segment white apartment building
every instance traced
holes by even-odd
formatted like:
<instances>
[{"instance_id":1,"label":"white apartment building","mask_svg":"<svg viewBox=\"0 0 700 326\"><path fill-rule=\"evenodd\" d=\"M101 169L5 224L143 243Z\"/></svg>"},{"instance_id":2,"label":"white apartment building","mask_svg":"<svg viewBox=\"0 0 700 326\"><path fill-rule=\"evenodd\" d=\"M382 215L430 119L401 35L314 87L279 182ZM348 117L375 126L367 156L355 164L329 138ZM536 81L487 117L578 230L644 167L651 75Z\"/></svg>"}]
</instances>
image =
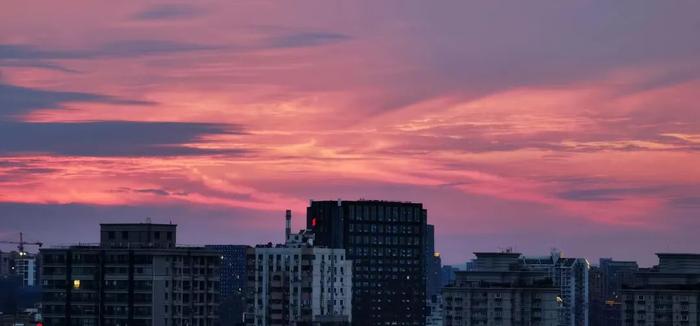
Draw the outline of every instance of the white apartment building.
<instances>
[{"instance_id":1,"label":"white apartment building","mask_svg":"<svg viewBox=\"0 0 700 326\"><path fill-rule=\"evenodd\" d=\"M245 319L246 325L257 326L280 325L346 325L352 321L352 262L346 259L344 249L319 248L313 246L313 234L307 231L303 231L298 234L290 234L285 245L261 245L249 249L247 253L249 285L248 307Z\"/></svg>"}]
</instances>

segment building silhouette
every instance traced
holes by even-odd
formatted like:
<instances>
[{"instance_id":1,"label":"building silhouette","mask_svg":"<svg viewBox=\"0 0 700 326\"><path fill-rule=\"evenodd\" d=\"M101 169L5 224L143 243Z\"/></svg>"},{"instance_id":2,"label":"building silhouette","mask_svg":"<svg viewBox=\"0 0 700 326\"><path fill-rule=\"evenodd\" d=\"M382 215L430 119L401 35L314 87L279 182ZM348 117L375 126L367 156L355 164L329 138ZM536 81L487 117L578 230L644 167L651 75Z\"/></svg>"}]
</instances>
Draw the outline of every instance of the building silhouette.
<instances>
[{"instance_id":1,"label":"building silhouette","mask_svg":"<svg viewBox=\"0 0 700 326\"><path fill-rule=\"evenodd\" d=\"M420 203L395 202L366 200L352 201L312 201L307 209L307 227L315 232L317 245L346 249L348 259L353 260L353 325L424 325L426 321L426 284L425 261L427 218L427 212Z\"/></svg>"},{"instance_id":2,"label":"building silhouette","mask_svg":"<svg viewBox=\"0 0 700 326\"><path fill-rule=\"evenodd\" d=\"M435 251L435 227L431 224L426 225L425 240L425 250L424 254L426 277L426 295L429 301L431 301L433 297L440 294L441 286L441 258L439 253Z\"/></svg>"},{"instance_id":3,"label":"building silhouette","mask_svg":"<svg viewBox=\"0 0 700 326\"><path fill-rule=\"evenodd\" d=\"M622 312L621 295L623 284L633 282L635 273L639 270L637 262L631 261L617 261L610 258L600 258L599 265L591 268L589 276L590 284L590 325L595 326L621 325Z\"/></svg>"}]
</instances>

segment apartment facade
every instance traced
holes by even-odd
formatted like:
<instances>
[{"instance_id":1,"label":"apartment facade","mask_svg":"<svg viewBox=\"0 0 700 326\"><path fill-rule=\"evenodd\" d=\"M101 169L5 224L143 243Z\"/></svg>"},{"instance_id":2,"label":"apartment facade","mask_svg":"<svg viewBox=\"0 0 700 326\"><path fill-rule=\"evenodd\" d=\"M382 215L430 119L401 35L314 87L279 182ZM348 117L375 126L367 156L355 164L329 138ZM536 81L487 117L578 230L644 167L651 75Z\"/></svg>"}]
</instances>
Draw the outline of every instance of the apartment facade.
<instances>
[{"instance_id":1,"label":"apartment facade","mask_svg":"<svg viewBox=\"0 0 700 326\"><path fill-rule=\"evenodd\" d=\"M353 260L353 325L424 325L426 321L426 270L425 258L427 226L427 212L420 203L393 202L368 200L350 201L312 201L307 209L307 228L313 230L317 237L316 244L332 248L342 248L346 250L348 259Z\"/></svg>"},{"instance_id":2,"label":"apartment facade","mask_svg":"<svg viewBox=\"0 0 700 326\"><path fill-rule=\"evenodd\" d=\"M220 301L218 314L219 318L219 324L222 326L234 326L243 325L244 322L243 317L246 302L245 297L247 286L247 250L251 247L246 245L206 245L205 248L215 251L219 255L221 259L219 271L220 283Z\"/></svg>"},{"instance_id":3,"label":"apartment facade","mask_svg":"<svg viewBox=\"0 0 700 326\"><path fill-rule=\"evenodd\" d=\"M638 264L633 261L617 261L610 258L600 258L598 266L592 267L589 273L590 287L589 295L590 299L590 326L597 326L621 325L622 310L621 309L621 293L623 285L633 282L635 273L639 270Z\"/></svg>"},{"instance_id":4,"label":"apartment facade","mask_svg":"<svg viewBox=\"0 0 700 326\"><path fill-rule=\"evenodd\" d=\"M441 286L440 282L441 266L442 268L440 253L435 251L435 227L431 224L426 225L425 240L425 249L424 256L426 279L426 293L427 301L430 302L434 296L440 295Z\"/></svg>"},{"instance_id":5,"label":"apartment facade","mask_svg":"<svg viewBox=\"0 0 700 326\"><path fill-rule=\"evenodd\" d=\"M700 254L658 253L659 261L658 265L648 269L641 269L635 272L632 279L627 279L621 290L621 319L624 326L650 325L659 326L681 326L700 325Z\"/></svg>"},{"instance_id":6,"label":"apartment facade","mask_svg":"<svg viewBox=\"0 0 700 326\"><path fill-rule=\"evenodd\" d=\"M470 271L457 271L455 280L443 289L444 306L443 311L443 325L450 326L502 325L507 326L515 325L548 326L555 326L559 325L562 308L559 288L555 286L548 271L542 270L530 270L522 268L520 254L505 252L503 253L476 253L476 267Z\"/></svg>"},{"instance_id":7,"label":"apartment facade","mask_svg":"<svg viewBox=\"0 0 700 326\"><path fill-rule=\"evenodd\" d=\"M247 249L248 271L248 307L245 317L245 324L252 326L295 325L349 325L352 321L352 262L346 258L345 249L338 249L315 247L313 234L307 231L303 231L298 234L289 235L285 245L261 245Z\"/></svg>"},{"instance_id":8,"label":"apartment facade","mask_svg":"<svg viewBox=\"0 0 700 326\"><path fill-rule=\"evenodd\" d=\"M41 249L42 265L41 271L43 292L42 299L44 325L51 326L206 326L215 325L219 293L219 273L220 256L216 252L200 247L176 247L176 225L143 223L139 224L101 224L101 244L93 245L81 245Z\"/></svg>"},{"instance_id":9,"label":"apartment facade","mask_svg":"<svg viewBox=\"0 0 700 326\"><path fill-rule=\"evenodd\" d=\"M589 284L590 280L589 276L590 264L585 258L575 258L563 257L561 253L557 250L553 250L549 255L543 256L521 256L519 259L521 264L521 268L540 271L549 273L553 285L559 289L559 297L561 301L560 319L559 326L589 326L590 290Z\"/></svg>"}]
</instances>

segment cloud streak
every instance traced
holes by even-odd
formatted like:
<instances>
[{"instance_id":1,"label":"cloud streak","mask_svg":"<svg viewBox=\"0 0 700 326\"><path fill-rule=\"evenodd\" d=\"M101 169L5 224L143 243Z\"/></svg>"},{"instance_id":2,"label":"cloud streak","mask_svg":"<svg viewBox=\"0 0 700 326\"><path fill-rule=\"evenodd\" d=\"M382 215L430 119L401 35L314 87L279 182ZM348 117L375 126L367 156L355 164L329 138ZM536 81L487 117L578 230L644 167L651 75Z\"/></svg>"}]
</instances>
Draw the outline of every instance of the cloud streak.
<instances>
[{"instance_id":1,"label":"cloud streak","mask_svg":"<svg viewBox=\"0 0 700 326\"><path fill-rule=\"evenodd\" d=\"M147 21L178 20L194 18L203 14L203 11L197 7L183 4L158 4L149 7L133 16L133 19Z\"/></svg>"},{"instance_id":2,"label":"cloud streak","mask_svg":"<svg viewBox=\"0 0 700 326\"><path fill-rule=\"evenodd\" d=\"M240 135L242 131L239 126L198 123L140 122L129 121L94 121L96 122L55 123L0 122L0 154L6 155L27 154L53 154L73 156L154 156L159 157L201 155L223 155L236 156L246 154L246 150L237 148L215 149L196 147L194 143L206 143L205 137L215 135Z\"/></svg>"},{"instance_id":3,"label":"cloud streak","mask_svg":"<svg viewBox=\"0 0 700 326\"><path fill-rule=\"evenodd\" d=\"M153 102L138 100L130 100L99 94L80 92L52 91L0 83L0 121L16 119L23 115L39 109L59 109L64 108L64 104L73 102L113 104L118 105L131 105L146 106L153 105Z\"/></svg>"}]
</instances>

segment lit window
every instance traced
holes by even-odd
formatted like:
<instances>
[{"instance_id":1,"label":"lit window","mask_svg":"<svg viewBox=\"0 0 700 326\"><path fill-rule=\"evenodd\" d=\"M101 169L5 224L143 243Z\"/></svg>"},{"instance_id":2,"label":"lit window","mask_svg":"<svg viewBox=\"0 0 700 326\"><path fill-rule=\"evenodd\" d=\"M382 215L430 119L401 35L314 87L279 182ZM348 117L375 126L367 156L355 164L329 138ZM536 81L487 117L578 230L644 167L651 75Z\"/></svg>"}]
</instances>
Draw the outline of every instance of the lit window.
<instances>
[{"instance_id":1,"label":"lit window","mask_svg":"<svg viewBox=\"0 0 700 326\"><path fill-rule=\"evenodd\" d=\"M81 284L81 281L79 280L74 280L73 283L73 288L75 289L79 289Z\"/></svg>"}]
</instances>

